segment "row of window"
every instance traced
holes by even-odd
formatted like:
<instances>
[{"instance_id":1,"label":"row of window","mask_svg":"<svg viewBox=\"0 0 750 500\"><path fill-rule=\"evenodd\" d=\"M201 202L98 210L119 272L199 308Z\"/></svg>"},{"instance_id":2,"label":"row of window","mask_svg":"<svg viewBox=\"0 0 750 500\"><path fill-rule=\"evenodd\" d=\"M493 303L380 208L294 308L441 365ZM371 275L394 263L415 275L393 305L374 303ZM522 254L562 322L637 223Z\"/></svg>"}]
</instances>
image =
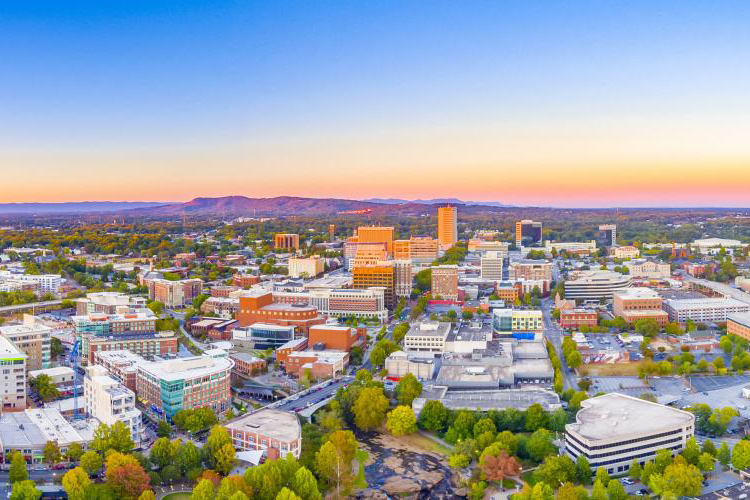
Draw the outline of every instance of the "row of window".
<instances>
[{"instance_id":1,"label":"row of window","mask_svg":"<svg viewBox=\"0 0 750 500\"><path fill-rule=\"evenodd\" d=\"M627 448L628 449L615 450L609 453L599 454L590 454L583 452L571 443L567 443L580 454L585 455L590 461L615 455L624 454L646 449L660 448L665 447L670 444L683 441L682 435L677 437L672 438L656 443L652 443L635 447Z\"/></svg>"},{"instance_id":2,"label":"row of window","mask_svg":"<svg viewBox=\"0 0 750 500\"><path fill-rule=\"evenodd\" d=\"M588 446L581 442L574 436L570 433L566 433L566 438L575 442L585 449L592 450L601 450L625 445L650 440L682 433L684 429L680 428L674 430L638 438L601 445ZM685 430L689 431L690 427Z\"/></svg>"}]
</instances>

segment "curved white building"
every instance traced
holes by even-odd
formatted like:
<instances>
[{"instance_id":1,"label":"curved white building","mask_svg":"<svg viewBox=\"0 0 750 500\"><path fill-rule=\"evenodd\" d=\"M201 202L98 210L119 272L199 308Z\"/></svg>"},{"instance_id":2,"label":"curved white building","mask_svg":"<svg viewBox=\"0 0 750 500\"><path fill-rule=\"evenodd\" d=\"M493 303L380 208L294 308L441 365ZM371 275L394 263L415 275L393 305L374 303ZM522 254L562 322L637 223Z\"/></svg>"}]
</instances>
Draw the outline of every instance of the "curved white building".
<instances>
[{"instance_id":1,"label":"curved white building","mask_svg":"<svg viewBox=\"0 0 750 500\"><path fill-rule=\"evenodd\" d=\"M628 275L623 275L617 272L603 271L582 271L571 274L571 279L565 282L565 299L599 300L603 298L611 299L615 291L621 290L630 287L632 283L632 277Z\"/></svg>"}]
</instances>

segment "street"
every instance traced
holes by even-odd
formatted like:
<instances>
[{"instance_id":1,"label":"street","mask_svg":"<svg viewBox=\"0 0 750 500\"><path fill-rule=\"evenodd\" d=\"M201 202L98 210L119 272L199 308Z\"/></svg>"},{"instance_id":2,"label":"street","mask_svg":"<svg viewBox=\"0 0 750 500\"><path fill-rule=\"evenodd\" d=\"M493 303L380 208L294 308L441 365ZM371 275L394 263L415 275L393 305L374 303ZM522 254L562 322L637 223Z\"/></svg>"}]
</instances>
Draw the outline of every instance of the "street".
<instances>
[{"instance_id":1,"label":"street","mask_svg":"<svg viewBox=\"0 0 750 500\"><path fill-rule=\"evenodd\" d=\"M552 318L551 313L553 302L552 298L544 298L541 303L542 309L543 320L545 331L545 336L552 344L561 362L561 369L564 381L564 389L572 388L578 391L577 381L577 377L574 372L569 369L562 352L562 346L563 332Z\"/></svg>"}]
</instances>

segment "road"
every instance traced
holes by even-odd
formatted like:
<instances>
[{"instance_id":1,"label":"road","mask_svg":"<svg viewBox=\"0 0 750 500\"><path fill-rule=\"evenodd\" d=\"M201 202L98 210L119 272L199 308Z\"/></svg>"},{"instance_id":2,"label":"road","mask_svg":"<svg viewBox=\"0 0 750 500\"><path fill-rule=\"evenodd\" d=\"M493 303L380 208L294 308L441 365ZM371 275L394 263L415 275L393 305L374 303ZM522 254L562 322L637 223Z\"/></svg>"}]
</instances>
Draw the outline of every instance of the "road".
<instances>
[{"instance_id":1,"label":"road","mask_svg":"<svg viewBox=\"0 0 750 500\"><path fill-rule=\"evenodd\" d=\"M348 385L353 379L350 377L343 377L345 378L338 379L328 386L316 391L314 391L309 394L299 396L299 399L295 400L287 399L286 402L276 408L283 411L290 411L301 410L318 402L323 399L326 399L334 395L339 388Z\"/></svg>"},{"instance_id":2,"label":"road","mask_svg":"<svg viewBox=\"0 0 750 500\"><path fill-rule=\"evenodd\" d=\"M551 318L551 312L553 305L553 301L549 297L542 300L542 308L543 320L545 331L545 336L552 344L561 362L565 389L572 388L578 391L577 381L577 377L573 371L568 368L562 352L562 345L563 333L555 321Z\"/></svg>"}]
</instances>

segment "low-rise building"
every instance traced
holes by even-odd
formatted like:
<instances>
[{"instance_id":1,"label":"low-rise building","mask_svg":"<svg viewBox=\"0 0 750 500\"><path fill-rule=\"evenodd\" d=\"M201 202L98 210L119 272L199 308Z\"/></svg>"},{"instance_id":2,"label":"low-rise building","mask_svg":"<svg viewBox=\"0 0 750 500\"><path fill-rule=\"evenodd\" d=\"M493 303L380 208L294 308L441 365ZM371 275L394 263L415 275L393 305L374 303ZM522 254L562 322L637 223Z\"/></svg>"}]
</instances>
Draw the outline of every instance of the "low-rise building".
<instances>
[{"instance_id":1,"label":"low-rise building","mask_svg":"<svg viewBox=\"0 0 750 500\"><path fill-rule=\"evenodd\" d=\"M437 355L443 353L445 349L445 344L452 327L451 323L434 321L424 321L411 325L404 339L404 350L408 353L417 353L431 355Z\"/></svg>"},{"instance_id":2,"label":"low-rise building","mask_svg":"<svg viewBox=\"0 0 750 500\"><path fill-rule=\"evenodd\" d=\"M541 310L518 309L514 309L511 318L511 329L515 332L532 331L536 332L544 330L544 324Z\"/></svg>"},{"instance_id":3,"label":"low-rise building","mask_svg":"<svg viewBox=\"0 0 750 500\"><path fill-rule=\"evenodd\" d=\"M72 386L74 382L74 372L73 368L66 366L59 366L50 368L38 370L33 370L28 373L29 380L32 380L42 375L48 376L53 384L59 388Z\"/></svg>"},{"instance_id":4,"label":"low-rise building","mask_svg":"<svg viewBox=\"0 0 750 500\"><path fill-rule=\"evenodd\" d=\"M33 316L24 313L23 324L0 326L0 335L10 341L18 348L26 354L26 364L25 366L27 370L37 370L51 367L51 335L52 329L43 324Z\"/></svg>"},{"instance_id":5,"label":"low-rise building","mask_svg":"<svg viewBox=\"0 0 750 500\"><path fill-rule=\"evenodd\" d=\"M750 313L744 312L746 313L736 313L728 315L727 326L727 334L733 334L745 339L750 340Z\"/></svg>"},{"instance_id":6,"label":"low-rise building","mask_svg":"<svg viewBox=\"0 0 750 500\"><path fill-rule=\"evenodd\" d=\"M610 256L620 259L629 259L636 258L640 256L640 251L637 247L629 245L623 246L616 246L610 248Z\"/></svg>"},{"instance_id":7,"label":"low-rise building","mask_svg":"<svg viewBox=\"0 0 750 500\"><path fill-rule=\"evenodd\" d=\"M286 303L275 301L272 292L250 290L243 293L239 300L239 312L237 316L240 326L247 326L257 323L270 323L283 326L293 326L300 332L307 333L310 327L317 324L322 324L326 322L326 318L319 313L316 307L300 303Z\"/></svg>"},{"instance_id":8,"label":"low-rise building","mask_svg":"<svg viewBox=\"0 0 750 500\"><path fill-rule=\"evenodd\" d=\"M308 343L313 349L345 351L349 352L355 345L361 346L365 344L367 337L367 329L362 327L358 328L354 327L327 324L323 325L315 325L309 329L308 339Z\"/></svg>"},{"instance_id":9,"label":"low-rise building","mask_svg":"<svg viewBox=\"0 0 750 500\"><path fill-rule=\"evenodd\" d=\"M727 321L728 316L738 313L745 313L750 312L750 304L745 303L731 298L707 298L698 299L668 299L664 301L664 308L668 314L670 321L683 323L689 320L696 322L710 322L723 323Z\"/></svg>"},{"instance_id":10,"label":"low-rise building","mask_svg":"<svg viewBox=\"0 0 750 500\"><path fill-rule=\"evenodd\" d=\"M296 458L300 457L302 440L301 427L298 419L295 414L272 409L263 409L256 412L247 414L224 424L231 437L234 448L241 451L256 450L262 451L267 460L283 458L290 453Z\"/></svg>"},{"instance_id":11,"label":"low-rise building","mask_svg":"<svg viewBox=\"0 0 750 500\"><path fill-rule=\"evenodd\" d=\"M308 346L308 340L305 336L305 338L294 339L287 342L276 349L275 354L277 362L283 366L286 364L288 356L292 353L306 350Z\"/></svg>"},{"instance_id":12,"label":"low-rise building","mask_svg":"<svg viewBox=\"0 0 750 500\"><path fill-rule=\"evenodd\" d=\"M622 274L610 271L596 270L598 271L581 271L571 272L570 279L565 282L565 295L566 299L579 300L592 300L611 299L616 291L630 287L632 283L632 276Z\"/></svg>"},{"instance_id":13,"label":"low-rise building","mask_svg":"<svg viewBox=\"0 0 750 500\"><path fill-rule=\"evenodd\" d=\"M671 275L671 267L669 263L662 263L646 260L634 261L628 262L626 266L629 270L630 274L635 277L655 279L668 279Z\"/></svg>"},{"instance_id":14,"label":"low-rise building","mask_svg":"<svg viewBox=\"0 0 750 500\"><path fill-rule=\"evenodd\" d=\"M267 367L267 362L263 359L252 355L248 353L238 352L236 353L232 353L228 356L234 361L234 365L233 372L246 376L251 376L261 372Z\"/></svg>"},{"instance_id":15,"label":"low-rise building","mask_svg":"<svg viewBox=\"0 0 750 500\"><path fill-rule=\"evenodd\" d=\"M663 299L654 290L644 287L634 287L616 291L613 295L613 312L615 316L620 316L627 322L631 324L641 319L653 319L662 327L668 323L669 319L668 313L662 309L663 303Z\"/></svg>"},{"instance_id":16,"label":"low-rise building","mask_svg":"<svg viewBox=\"0 0 750 500\"><path fill-rule=\"evenodd\" d=\"M287 343L295 338L295 327L291 325L285 326L266 323L255 323L247 327L234 329L232 340L249 349L275 349Z\"/></svg>"},{"instance_id":17,"label":"low-rise building","mask_svg":"<svg viewBox=\"0 0 750 500\"><path fill-rule=\"evenodd\" d=\"M573 329L580 329L581 326L589 326L587 327L597 326L598 322L598 312L588 309L571 309L569 310L564 310L560 311L560 325L562 328Z\"/></svg>"},{"instance_id":18,"label":"low-rise building","mask_svg":"<svg viewBox=\"0 0 750 500\"><path fill-rule=\"evenodd\" d=\"M76 314L82 316L94 313L110 314L114 314L132 311L142 309L146 307L146 299L142 297L130 295L118 292L96 292L88 294L84 297L75 300L76 306Z\"/></svg>"},{"instance_id":19,"label":"low-rise building","mask_svg":"<svg viewBox=\"0 0 750 500\"><path fill-rule=\"evenodd\" d=\"M302 377L309 368L312 379L317 379L332 378L339 374L343 373L349 362L349 353L340 351L308 351L293 351L288 353L284 365L285 370L287 374L295 376Z\"/></svg>"},{"instance_id":20,"label":"low-rise building","mask_svg":"<svg viewBox=\"0 0 750 500\"><path fill-rule=\"evenodd\" d=\"M325 260L318 256L312 256L305 258L290 257L288 263L288 275L293 278L301 278L299 277L312 278L317 277L325 271Z\"/></svg>"},{"instance_id":21,"label":"low-rise building","mask_svg":"<svg viewBox=\"0 0 750 500\"><path fill-rule=\"evenodd\" d=\"M142 423L142 416L140 410L136 409L136 397L134 392L109 375L105 367L94 365L87 368L87 374L84 380L84 405L86 413L103 423L111 426L117 422L123 422L131 431L131 436L137 448L145 435L145 429Z\"/></svg>"},{"instance_id":22,"label":"low-rise building","mask_svg":"<svg viewBox=\"0 0 750 500\"><path fill-rule=\"evenodd\" d=\"M580 456L584 456L588 461L592 470L602 467L610 474L621 474L628 471L632 462L636 461L641 465L653 460L658 450L665 449L672 454L677 454L684 448L687 440L693 436L695 431L695 417L691 413L674 408L617 393L609 393L604 395L584 400L574 422L565 426L565 453L574 461Z\"/></svg>"},{"instance_id":23,"label":"low-rise building","mask_svg":"<svg viewBox=\"0 0 750 500\"><path fill-rule=\"evenodd\" d=\"M424 380L430 380L435 376L437 367L439 366L441 358L430 355L427 358L410 355L402 351L397 351L392 353L385 360L384 367L388 373L388 377L396 378L400 378L408 374L414 375L417 379Z\"/></svg>"}]
</instances>

